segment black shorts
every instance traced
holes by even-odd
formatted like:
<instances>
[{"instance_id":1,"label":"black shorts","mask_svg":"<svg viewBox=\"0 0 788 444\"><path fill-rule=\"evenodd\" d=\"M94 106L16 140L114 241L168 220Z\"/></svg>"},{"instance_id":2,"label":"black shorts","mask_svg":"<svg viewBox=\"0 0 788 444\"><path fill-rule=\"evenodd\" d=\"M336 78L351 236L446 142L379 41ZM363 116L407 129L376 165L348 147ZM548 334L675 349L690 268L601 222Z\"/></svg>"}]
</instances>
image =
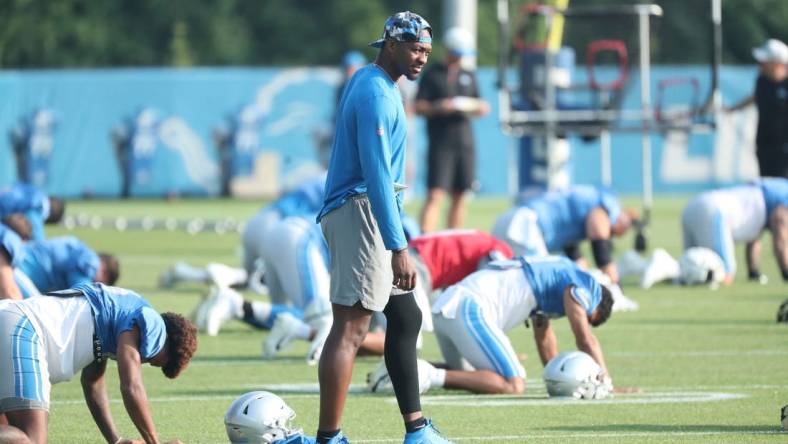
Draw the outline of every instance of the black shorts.
<instances>
[{"instance_id":1,"label":"black shorts","mask_svg":"<svg viewBox=\"0 0 788 444\"><path fill-rule=\"evenodd\" d=\"M475 181L475 151L473 147L464 146L466 147L438 148L430 148L428 154L428 160L427 181L428 189L434 189L436 188L452 192L463 192L472 189Z\"/></svg>"},{"instance_id":2,"label":"black shorts","mask_svg":"<svg viewBox=\"0 0 788 444\"><path fill-rule=\"evenodd\" d=\"M759 147L756 153L759 166L759 172L761 177L783 177L788 178L788 153L783 151L783 146L775 146L765 149Z\"/></svg>"}]
</instances>

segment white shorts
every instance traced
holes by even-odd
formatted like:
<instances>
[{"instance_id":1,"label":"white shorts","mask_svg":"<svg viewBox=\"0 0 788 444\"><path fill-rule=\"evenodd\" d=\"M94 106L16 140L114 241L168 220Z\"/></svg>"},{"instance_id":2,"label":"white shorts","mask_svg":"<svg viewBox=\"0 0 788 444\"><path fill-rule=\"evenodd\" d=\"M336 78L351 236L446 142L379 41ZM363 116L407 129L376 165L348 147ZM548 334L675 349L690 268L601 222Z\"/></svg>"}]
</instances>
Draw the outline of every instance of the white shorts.
<instances>
[{"instance_id":1,"label":"white shorts","mask_svg":"<svg viewBox=\"0 0 788 444\"><path fill-rule=\"evenodd\" d=\"M492 229L491 234L498 239L508 244L512 249L515 256L546 256L549 254L545 244L543 235L539 227L537 214L529 208L525 207L515 207L508 210L497 219Z\"/></svg>"},{"instance_id":2,"label":"white shorts","mask_svg":"<svg viewBox=\"0 0 788 444\"><path fill-rule=\"evenodd\" d=\"M265 277L275 303L284 303L276 295L278 287L283 292L289 305L305 310L313 300L320 299L328 300L330 287L326 248L319 229L314 222L298 217L291 217L278 222L269 231L266 244L262 252L266 267Z\"/></svg>"},{"instance_id":3,"label":"white shorts","mask_svg":"<svg viewBox=\"0 0 788 444\"><path fill-rule=\"evenodd\" d=\"M266 238L271 228L275 226L282 218L280 213L277 209L269 207L260 211L251 218L247 223L242 233L243 263L248 275L251 276L255 270L257 259L262 257L262 251L264 250Z\"/></svg>"},{"instance_id":4,"label":"white shorts","mask_svg":"<svg viewBox=\"0 0 788 444\"><path fill-rule=\"evenodd\" d=\"M712 200L696 198L687 205L682 214L682 226L684 250L694 247L703 247L711 249L718 254L723 261L727 273L731 275L736 273L735 244L732 231L719 207Z\"/></svg>"},{"instance_id":5,"label":"white shorts","mask_svg":"<svg viewBox=\"0 0 788 444\"><path fill-rule=\"evenodd\" d=\"M443 356L450 369L457 370L487 370L492 371L506 378L519 377L525 379L526 375L525 370L519 361L510 341L505 332L492 322L488 321L481 306L470 297L466 297L458 305L456 315L451 319L445 317L439 313L433 313L433 319L435 334Z\"/></svg>"},{"instance_id":6,"label":"white shorts","mask_svg":"<svg viewBox=\"0 0 788 444\"><path fill-rule=\"evenodd\" d=\"M49 410L51 386L46 355L46 349L41 336L30 320L20 309L10 302L0 302L0 413L18 410Z\"/></svg>"}]
</instances>

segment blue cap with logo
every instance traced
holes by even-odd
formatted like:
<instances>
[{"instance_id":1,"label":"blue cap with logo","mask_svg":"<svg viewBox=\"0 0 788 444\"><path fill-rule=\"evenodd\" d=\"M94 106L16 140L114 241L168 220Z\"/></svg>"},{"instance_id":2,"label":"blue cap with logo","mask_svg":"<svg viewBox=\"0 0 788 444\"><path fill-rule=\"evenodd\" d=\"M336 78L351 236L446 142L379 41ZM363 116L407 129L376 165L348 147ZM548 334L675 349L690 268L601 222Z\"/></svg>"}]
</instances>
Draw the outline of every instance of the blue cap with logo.
<instances>
[{"instance_id":1,"label":"blue cap with logo","mask_svg":"<svg viewBox=\"0 0 788 444\"><path fill-rule=\"evenodd\" d=\"M379 39L370 43L369 46L381 48L386 40L392 40L402 42L409 42L432 43L432 29L428 22L418 14L409 11L405 11L394 14L386 20L382 37ZM429 37L421 35L425 29L429 33Z\"/></svg>"}]
</instances>

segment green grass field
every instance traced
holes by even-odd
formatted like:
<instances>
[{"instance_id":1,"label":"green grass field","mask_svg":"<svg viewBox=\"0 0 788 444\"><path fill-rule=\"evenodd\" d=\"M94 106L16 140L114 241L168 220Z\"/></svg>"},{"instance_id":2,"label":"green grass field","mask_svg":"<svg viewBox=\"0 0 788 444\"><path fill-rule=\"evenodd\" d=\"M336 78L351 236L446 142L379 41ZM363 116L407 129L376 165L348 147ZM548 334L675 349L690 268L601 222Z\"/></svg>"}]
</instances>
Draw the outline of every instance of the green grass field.
<instances>
[{"instance_id":1,"label":"green grass field","mask_svg":"<svg viewBox=\"0 0 788 444\"><path fill-rule=\"evenodd\" d=\"M458 442L731 442L788 442L788 434L779 432L779 408L788 403L788 325L775 323L776 308L787 295L768 246L765 242L762 270L772 279L765 287L747 282L741 275L733 286L715 291L664 285L645 292L631 284L624 287L625 294L641 303L640 312L614 313L609 322L596 330L616 386L639 386L643 393L594 402L548 400L541 379L542 370L530 331L522 327L509 332L528 372L528 388L524 396L477 396L462 392L430 391L423 399L424 409L444 433ZM271 362L259 359L265 334L233 321L216 337L201 336L198 351L188 370L176 381L167 380L158 370L146 367L144 375L154 419L162 439L179 438L188 443L225 443L223 413L235 397L253 389L270 389L284 398L297 412L296 425L313 435L317 425L318 397L316 392L317 370L304 364L307 343L298 344ZM189 314L205 289L193 284L166 291L156 288L157 274L180 259L200 266L213 261L239 265L239 236L156 231L152 232L54 228L47 231L50 236L70 233L80 237L96 249L117 252L123 267L119 285L140 292L160 311L170 310ZM69 215L81 212L99 216L249 217L259 208L259 203L227 200L187 200L179 201L90 201L69 203ZM350 395L344 418L344 430L354 443L400 442L403 430L394 397L359 393ZM83 400L77 379L53 387L49 440L54 443L98 443L102 441ZM657 200L650 232L650 247L662 246L677 258L681 249L679 216L685 197L667 197ZM508 205L504 200L478 199L472 203L468 226L489 229L494 219ZM122 437L137 437L136 431L126 415L118 392L116 367L111 362L108 374L113 413ZM377 366L378 358L358 358L352 382L362 386L367 372ZM574 350L573 338L565 320L555 322L561 350ZM422 357L437 361L441 357L433 336L427 335ZM617 253L632 246L630 237L617 242ZM416 215L418 202L408 207Z\"/></svg>"}]
</instances>

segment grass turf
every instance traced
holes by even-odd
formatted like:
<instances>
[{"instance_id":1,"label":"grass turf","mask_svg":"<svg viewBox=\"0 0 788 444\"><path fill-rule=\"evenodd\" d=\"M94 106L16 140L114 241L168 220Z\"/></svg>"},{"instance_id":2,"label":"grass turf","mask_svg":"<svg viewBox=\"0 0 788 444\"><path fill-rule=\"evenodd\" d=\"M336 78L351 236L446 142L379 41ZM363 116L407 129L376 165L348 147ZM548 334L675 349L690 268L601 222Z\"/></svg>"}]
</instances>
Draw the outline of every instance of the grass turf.
<instances>
[{"instance_id":1,"label":"grass turf","mask_svg":"<svg viewBox=\"0 0 788 444\"><path fill-rule=\"evenodd\" d=\"M788 325L775 323L776 308L786 295L766 237L762 269L773 281L764 287L745 281L742 271L733 286L716 291L662 285L646 292L627 284L624 292L642 305L636 313L615 313L609 322L595 331L601 342L615 385L641 387L641 395L620 395L608 402L565 402L547 400L541 380L541 367L530 331L520 327L509 333L529 375L529 386L524 396L477 396L462 392L433 390L423 397L424 409L445 434L459 442L588 441L611 442L785 442L788 435L779 432L779 407L788 403ZM306 343L298 344L270 362L259 359L264 333L233 321L216 337L201 336L198 351L189 369L176 381L167 380L157 369L145 367L144 376L152 412L161 439L179 438L190 443L226 442L222 418L232 399L248 390L268 388L280 394L297 412L296 425L313 434L317 424L318 396L303 389L317 386L316 368L305 366ZM151 232L78 229L70 232L59 227L47 230L49 235L75 234L97 249L115 252L123 263L120 285L140 292L160 311L192 312L205 288L188 284L168 291L156 288L157 274L180 259L199 266L213 261L239 265L238 236L155 231ZM256 202L230 200L187 200L170 202L152 201L89 201L69 203L69 214L84 213L103 216L158 217L248 218L260 207ZM402 426L393 397L360 393L349 396L344 418L344 431L354 442L398 442L402 437ZM103 442L83 401L80 385L78 379L53 386L49 441L54 443ZM686 197L662 197L656 201L650 232L650 247L662 246L677 258L681 250L679 216ZM468 226L487 229L508 203L501 199L476 199L471 203ZM111 362L107 375L113 414L122 437L137 437L136 430L126 416L117 387L117 371ZM377 365L378 358L358 358L352 383L363 385L366 373ZM554 321L561 350L574 350L573 338L565 320ZM440 354L433 336L427 335L421 357L439 361ZM630 236L616 243L619 253L632 245ZM417 214L418 203L409 205L411 214Z\"/></svg>"}]
</instances>

